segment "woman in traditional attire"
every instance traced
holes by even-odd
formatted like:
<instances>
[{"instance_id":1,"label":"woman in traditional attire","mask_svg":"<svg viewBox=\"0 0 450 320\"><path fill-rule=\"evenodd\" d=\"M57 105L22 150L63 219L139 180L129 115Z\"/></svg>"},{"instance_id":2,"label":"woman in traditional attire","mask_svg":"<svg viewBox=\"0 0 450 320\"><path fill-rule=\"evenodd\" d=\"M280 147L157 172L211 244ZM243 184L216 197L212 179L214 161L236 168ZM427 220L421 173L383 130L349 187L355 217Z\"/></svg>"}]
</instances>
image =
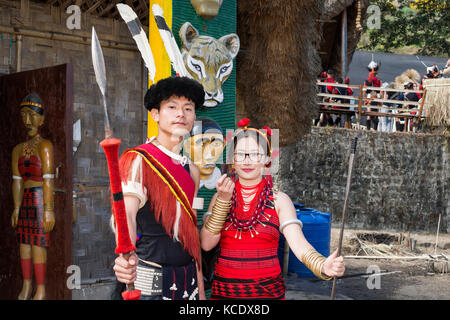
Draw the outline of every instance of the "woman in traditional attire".
<instances>
[{"instance_id":1,"label":"woman in traditional attire","mask_svg":"<svg viewBox=\"0 0 450 320\"><path fill-rule=\"evenodd\" d=\"M213 197L200 236L202 249L208 251L219 245L219 252L216 262L211 295L211 299L285 299L285 287L277 254L280 232L284 235L293 253L318 277L328 280L335 276L342 276L345 269L343 258L337 256L337 250L327 258L323 257L308 243L301 230L302 224L297 218L295 209L291 200L285 193L274 191L270 175L262 174L270 166L271 154L270 143L267 135L271 135L270 128L265 127L266 132L248 127L249 119L244 119L239 122L240 129L236 133L229 151L228 159L233 159L236 178L223 175L217 184L217 192Z\"/></svg>"},{"instance_id":2,"label":"woman in traditional attire","mask_svg":"<svg viewBox=\"0 0 450 320\"><path fill-rule=\"evenodd\" d=\"M16 146L12 153L12 162L13 182L12 187L14 202L14 210L12 216L12 226L17 229L17 238L20 245L20 255L23 280L23 286L18 299L25 300L30 299L32 292L32 272L33 266L37 285L36 292L33 299L38 300L45 299L45 279L47 255L47 249L50 240L49 233L53 228L55 223L53 193L53 147L51 142L42 138L37 131L44 122L44 109L41 99L35 92L27 96L20 105L22 120L27 130L28 140Z\"/></svg>"}]
</instances>

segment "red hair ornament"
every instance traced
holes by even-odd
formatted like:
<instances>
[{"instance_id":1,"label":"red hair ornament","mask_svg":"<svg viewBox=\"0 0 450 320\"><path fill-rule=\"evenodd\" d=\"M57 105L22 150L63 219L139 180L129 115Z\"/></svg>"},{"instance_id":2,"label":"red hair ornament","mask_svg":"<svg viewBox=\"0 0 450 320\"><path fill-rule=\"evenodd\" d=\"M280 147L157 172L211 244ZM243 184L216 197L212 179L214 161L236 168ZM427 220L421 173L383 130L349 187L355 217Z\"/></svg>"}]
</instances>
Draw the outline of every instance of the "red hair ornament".
<instances>
[{"instance_id":1,"label":"red hair ornament","mask_svg":"<svg viewBox=\"0 0 450 320\"><path fill-rule=\"evenodd\" d=\"M245 118L241 119L238 123L238 127L247 128L247 127L250 122L251 121L247 118Z\"/></svg>"}]
</instances>

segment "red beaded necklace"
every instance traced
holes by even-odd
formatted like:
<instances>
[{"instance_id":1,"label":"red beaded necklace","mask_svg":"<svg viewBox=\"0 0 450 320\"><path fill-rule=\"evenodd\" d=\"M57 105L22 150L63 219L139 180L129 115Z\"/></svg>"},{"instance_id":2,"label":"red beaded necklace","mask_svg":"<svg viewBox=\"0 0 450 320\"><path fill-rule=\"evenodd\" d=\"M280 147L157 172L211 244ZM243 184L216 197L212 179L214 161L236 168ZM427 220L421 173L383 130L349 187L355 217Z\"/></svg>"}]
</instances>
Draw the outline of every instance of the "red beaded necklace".
<instances>
[{"instance_id":1,"label":"red beaded necklace","mask_svg":"<svg viewBox=\"0 0 450 320\"><path fill-rule=\"evenodd\" d=\"M29 159L35 150L35 149L37 146L42 140L42 138L38 135L25 142L23 149L23 154L25 157L25 159Z\"/></svg>"},{"instance_id":2,"label":"red beaded necklace","mask_svg":"<svg viewBox=\"0 0 450 320\"><path fill-rule=\"evenodd\" d=\"M236 182L234 192L233 190L232 203L229 219L229 224L224 230L228 230L232 225L236 230L235 238L241 239L242 232L250 232L252 238L254 236L253 232L257 235L258 233L255 228L256 224L259 223L265 227L266 225L260 221L263 217L267 222L272 215L264 214L264 210L269 199L271 188L270 184L264 176L260 183L254 186L242 186L238 179Z\"/></svg>"}]
</instances>

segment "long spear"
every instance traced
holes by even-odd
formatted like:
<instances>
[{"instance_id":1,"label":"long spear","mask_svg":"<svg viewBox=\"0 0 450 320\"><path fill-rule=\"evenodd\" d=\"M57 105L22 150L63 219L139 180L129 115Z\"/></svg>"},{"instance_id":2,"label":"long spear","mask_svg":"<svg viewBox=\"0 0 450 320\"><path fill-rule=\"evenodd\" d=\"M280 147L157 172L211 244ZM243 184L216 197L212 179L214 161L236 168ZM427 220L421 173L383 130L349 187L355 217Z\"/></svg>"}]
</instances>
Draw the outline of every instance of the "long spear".
<instances>
[{"instance_id":1,"label":"long spear","mask_svg":"<svg viewBox=\"0 0 450 320\"><path fill-rule=\"evenodd\" d=\"M348 200L351 183L351 178L354 159L354 157L356 150L357 142L358 138L356 137L352 139L351 152L349 160L349 166L347 178L345 197L344 204L341 221L341 226L339 240L338 250L338 254L336 255L340 256L341 254L342 244L343 240L344 226L345 216L348 204ZM334 277L333 282L332 290L330 299L334 301L336 285L337 277Z\"/></svg>"},{"instance_id":2,"label":"long spear","mask_svg":"<svg viewBox=\"0 0 450 320\"><path fill-rule=\"evenodd\" d=\"M110 125L106 101L106 75L104 59L102 49L96 33L94 27L92 29L92 38L91 45L93 65L97 83L101 91L105 118L105 139L99 143L104 150L107 160L112 196L112 202L117 232L117 246L115 250L115 254L122 254L128 260L131 255L137 248L131 243L128 227L126 210L123 198L119 166L119 161L118 154L121 140L113 137L113 132ZM133 284L127 284L127 290L121 294L125 300L139 300L141 292L135 289Z\"/></svg>"}]
</instances>

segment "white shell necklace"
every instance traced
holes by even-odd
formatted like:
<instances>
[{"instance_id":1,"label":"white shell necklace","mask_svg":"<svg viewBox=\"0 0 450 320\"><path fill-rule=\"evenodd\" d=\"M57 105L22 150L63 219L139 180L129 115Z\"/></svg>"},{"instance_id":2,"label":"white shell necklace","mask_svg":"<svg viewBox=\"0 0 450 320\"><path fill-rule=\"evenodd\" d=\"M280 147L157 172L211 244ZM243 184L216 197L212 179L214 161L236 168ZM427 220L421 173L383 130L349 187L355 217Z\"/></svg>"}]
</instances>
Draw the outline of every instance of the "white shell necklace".
<instances>
[{"instance_id":1,"label":"white shell necklace","mask_svg":"<svg viewBox=\"0 0 450 320\"><path fill-rule=\"evenodd\" d=\"M164 153L170 157L178 161L183 167L187 162L187 157L173 152L166 148L162 145L156 140L156 136L154 136L150 138L147 143L152 143L157 147Z\"/></svg>"}]
</instances>

